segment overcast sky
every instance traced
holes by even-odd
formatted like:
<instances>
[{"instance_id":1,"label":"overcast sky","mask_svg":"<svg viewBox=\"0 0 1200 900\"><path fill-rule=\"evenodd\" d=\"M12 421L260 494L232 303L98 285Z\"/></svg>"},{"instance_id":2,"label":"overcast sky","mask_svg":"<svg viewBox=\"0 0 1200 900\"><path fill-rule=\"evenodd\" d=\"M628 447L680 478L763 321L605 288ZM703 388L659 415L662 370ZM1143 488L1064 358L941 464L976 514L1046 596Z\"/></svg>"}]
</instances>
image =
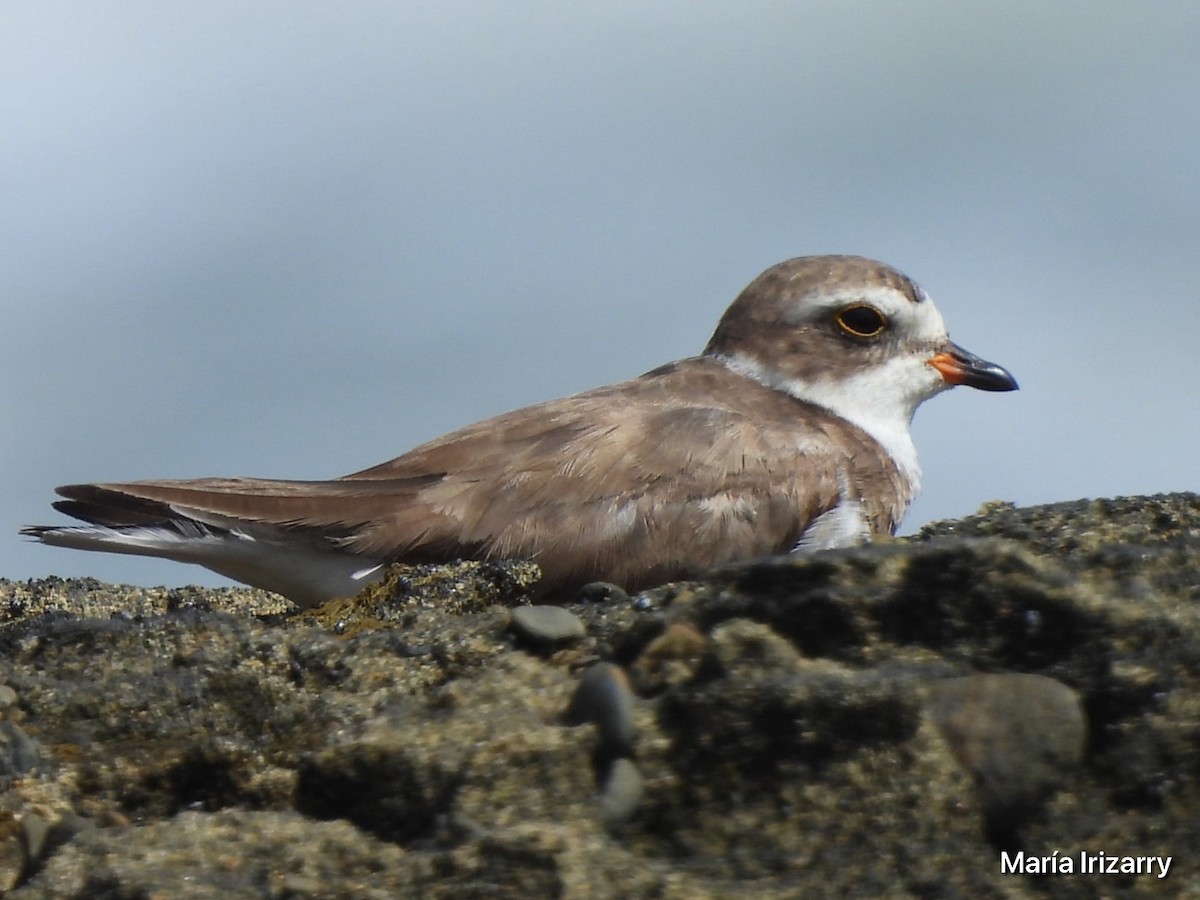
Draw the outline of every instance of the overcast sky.
<instances>
[{"instance_id":1,"label":"overcast sky","mask_svg":"<svg viewBox=\"0 0 1200 900\"><path fill-rule=\"evenodd\" d=\"M16 536L20 525L67 521L48 507L57 483L214 475L326 478L363 468L477 418L624 378L700 350L727 303L764 267L791 256L840 251L874 256L902 268L933 295L958 343L1014 372L1023 390L1002 396L960 389L922 406L913 425L926 483L903 528L970 513L990 498L1026 503L1200 488L1200 4L1193 2L752 2L464 3L148 2L62 3L4 0L0 23L0 577L85 576L143 584L228 583L203 570L178 564L41 547Z\"/></svg>"}]
</instances>

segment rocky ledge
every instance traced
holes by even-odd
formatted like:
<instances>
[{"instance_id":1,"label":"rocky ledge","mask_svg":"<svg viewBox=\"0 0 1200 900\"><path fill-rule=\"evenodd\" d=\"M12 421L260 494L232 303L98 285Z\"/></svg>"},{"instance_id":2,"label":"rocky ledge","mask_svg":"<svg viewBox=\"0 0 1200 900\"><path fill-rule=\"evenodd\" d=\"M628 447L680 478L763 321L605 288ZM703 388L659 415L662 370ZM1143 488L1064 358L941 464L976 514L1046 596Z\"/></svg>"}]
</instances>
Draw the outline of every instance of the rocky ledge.
<instances>
[{"instance_id":1,"label":"rocky ledge","mask_svg":"<svg viewBox=\"0 0 1200 900\"><path fill-rule=\"evenodd\" d=\"M253 590L147 590L60 579L0 584L0 886L15 898L586 897L1137 897L1200 894L1200 512L1200 496L1177 494L1019 508L993 503L967 519L932 524L915 537L807 558L779 558L741 565L630 597L611 585L593 585L558 608L523 608L533 567L472 564L398 571L379 590L300 615L277 597Z\"/></svg>"}]
</instances>

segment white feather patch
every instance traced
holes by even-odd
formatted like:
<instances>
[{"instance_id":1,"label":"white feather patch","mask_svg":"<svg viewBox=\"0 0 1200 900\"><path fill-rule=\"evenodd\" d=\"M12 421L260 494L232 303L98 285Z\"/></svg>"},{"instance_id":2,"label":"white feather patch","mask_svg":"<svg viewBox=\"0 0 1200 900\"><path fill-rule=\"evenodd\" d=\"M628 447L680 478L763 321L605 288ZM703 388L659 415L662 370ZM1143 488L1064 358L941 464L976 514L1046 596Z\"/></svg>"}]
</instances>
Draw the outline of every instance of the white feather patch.
<instances>
[{"instance_id":1,"label":"white feather patch","mask_svg":"<svg viewBox=\"0 0 1200 900\"><path fill-rule=\"evenodd\" d=\"M792 553L806 553L843 547L856 546L865 542L869 536L869 529L861 504L852 500L842 500L838 505L817 517L801 535Z\"/></svg>"}]
</instances>

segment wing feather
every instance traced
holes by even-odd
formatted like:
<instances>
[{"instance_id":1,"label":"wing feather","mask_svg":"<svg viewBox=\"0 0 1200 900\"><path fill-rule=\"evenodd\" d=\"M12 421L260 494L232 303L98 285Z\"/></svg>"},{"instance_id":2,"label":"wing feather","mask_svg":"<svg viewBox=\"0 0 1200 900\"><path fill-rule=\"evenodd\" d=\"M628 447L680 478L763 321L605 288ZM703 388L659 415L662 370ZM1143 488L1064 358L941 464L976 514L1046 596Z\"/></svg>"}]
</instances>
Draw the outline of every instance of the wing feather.
<instances>
[{"instance_id":1,"label":"wing feather","mask_svg":"<svg viewBox=\"0 0 1200 900\"><path fill-rule=\"evenodd\" d=\"M754 383L715 360L697 358L666 366L639 379L509 413L456 431L382 464L331 481L292 481L246 478L216 478L71 485L59 488L61 511L94 524L119 526L191 519L219 529L257 528L333 545L372 560L436 561L457 558L529 558L543 566L545 589L592 580L611 580L632 589L682 576L713 564L793 549L810 522L839 503L847 482L883 498L865 511L872 532L891 532L908 501L907 486L877 444L820 409Z\"/></svg>"}]
</instances>

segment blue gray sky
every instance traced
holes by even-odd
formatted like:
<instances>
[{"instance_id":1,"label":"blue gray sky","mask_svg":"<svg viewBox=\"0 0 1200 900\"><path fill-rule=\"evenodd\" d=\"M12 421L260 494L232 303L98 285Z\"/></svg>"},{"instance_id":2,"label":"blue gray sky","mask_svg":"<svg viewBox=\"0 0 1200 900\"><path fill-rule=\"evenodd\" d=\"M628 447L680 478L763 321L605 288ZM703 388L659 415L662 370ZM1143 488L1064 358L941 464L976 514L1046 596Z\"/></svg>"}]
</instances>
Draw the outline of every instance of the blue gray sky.
<instances>
[{"instance_id":1,"label":"blue gray sky","mask_svg":"<svg viewBox=\"0 0 1200 900\"><path fill-rule=\"evenodd\" d=\"M764 267L791 256L838 251L875 256L906 270L934 296L958 343L1013 370L1022 392L995 396L960 388L923 406L913 424L926 482L903 531L1001 499L1022 503L1200 488L1197 383L1200 366L1200 5L1193 2L694 2L251 2L72 4L5 0L0 22L0 577L83 576L143 584L227 583L193 566L40 547L16 537L19 526L63 521L49 506L56 483L233 474L302 478L333 477L383 460L454 427L516 407L624 378L700 350L728 301Z\"/></svg>"}]
</instances>

